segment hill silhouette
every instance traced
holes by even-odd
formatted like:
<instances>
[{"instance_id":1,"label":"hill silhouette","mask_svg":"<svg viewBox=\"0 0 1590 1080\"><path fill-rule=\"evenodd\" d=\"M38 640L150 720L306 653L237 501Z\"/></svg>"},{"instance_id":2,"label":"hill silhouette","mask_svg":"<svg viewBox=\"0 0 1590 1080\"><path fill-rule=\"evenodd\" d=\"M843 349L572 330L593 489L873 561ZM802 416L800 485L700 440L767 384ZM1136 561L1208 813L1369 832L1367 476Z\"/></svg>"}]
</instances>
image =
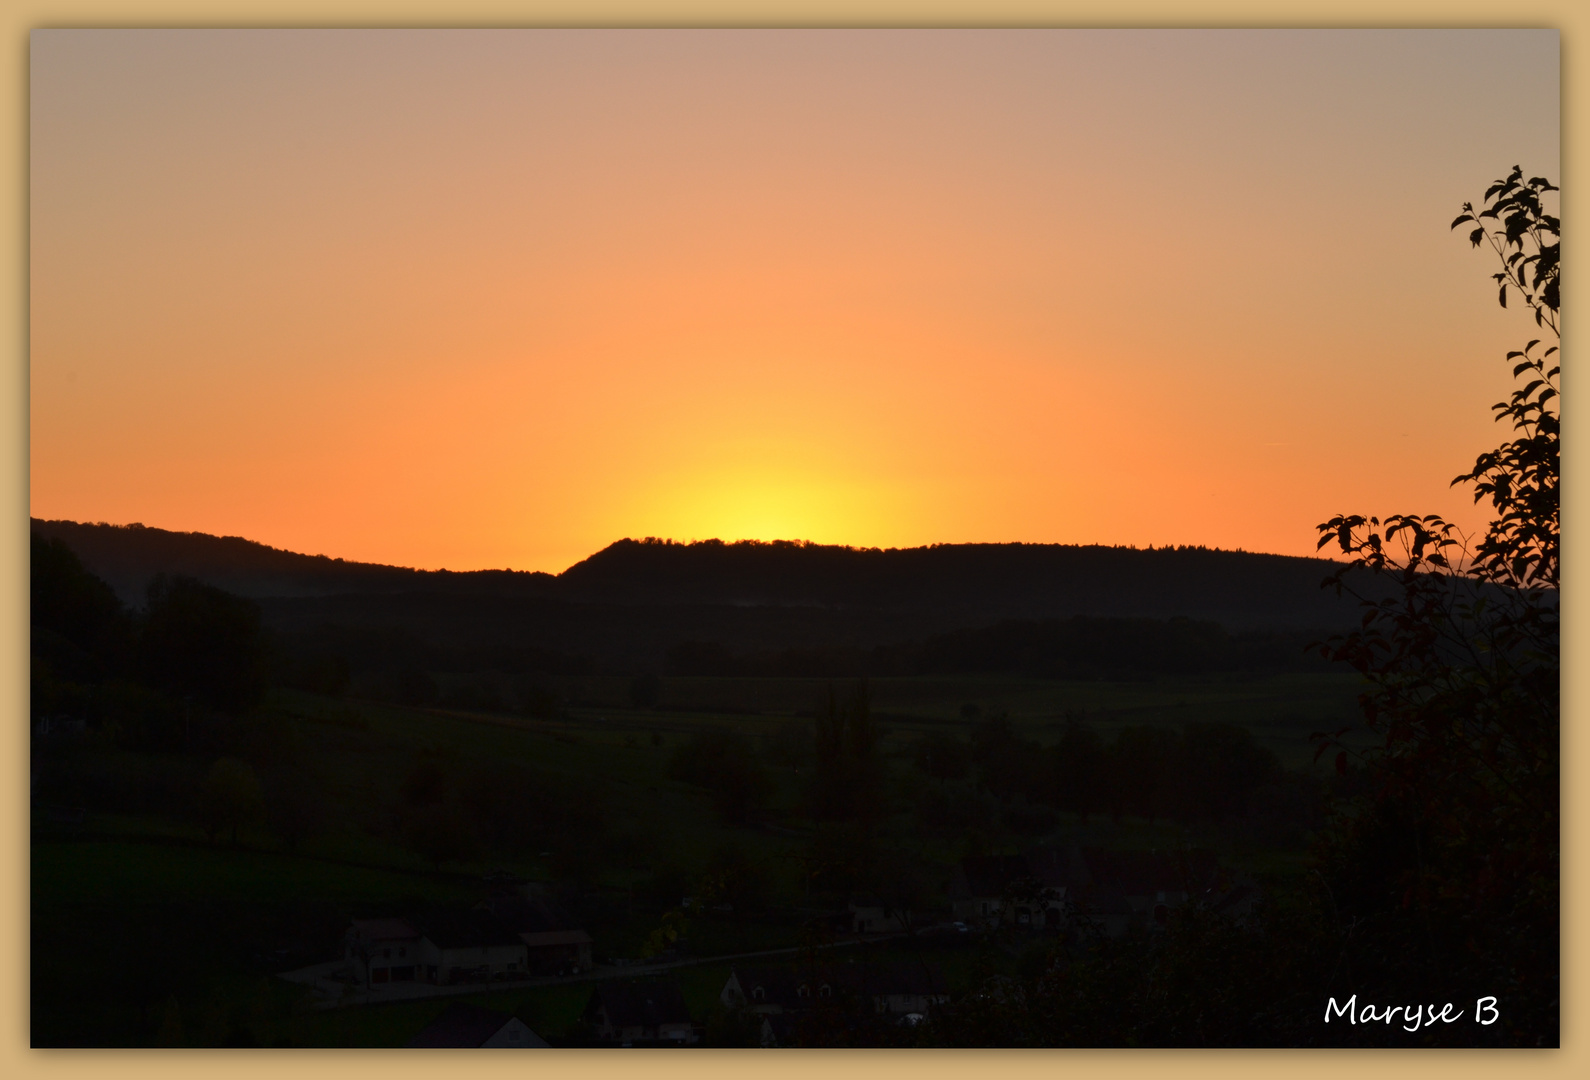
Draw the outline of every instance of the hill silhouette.
<instances>
[{"instance_id":1,"label":"hill silhouette","mask_svg":"<svg viewBox=\"0 0 1590 1080\"><path fill-rule=\"evenodd\" d=\"M1192 640L1167 621L1198 623L1205 638L1261 634L1299 650L1308 636L1346 627L1359 617L1356 605L1319 587L1334 565L1324 560L1193 547L1151 549L1037 544L951 544L905 549L868 549L797 542L620 540L557 575L516 571L426 571L300 554L237 538L150 528L33 520L34 532L63 540L129 603L140 606L148 581L159 573L187 575L259 602L268 627L289 642L373 664L384 654L442 670L800 672L986 670L1005 662L1034 673L1072 670L1051 658L1093 639L1142 642L1141 656L1183 656L1149 642ZM1210 663L1235 663L1230 647L1209 651Z\"/></svg>"},{"instance_id":2,"label":"hill silhouette","mask_svg":"<svg viewBox=\"0 0 1590 1080\"><path fill-rule=\"evenodd\" d=\"M1318 586L1336 565L1325 560L1192 547L1149 549L1048 544L945 544L903 549L854 548L783 541L693 542L623 539L560 574L558 596L606 603L767 605L958 612L975 621L1009 618L1049 618L1082 615L1213 619L1232 629L1323 626L1357 616Z\"/></svg>"},{"instance_id":3,"label":"hill silhouette","mask_svg":"<svg viewBox=\"0 0 1590 1080\"><path fill-rule=\"evenodd\" d=\"M1151 549L1047 544L945 544L903 549L857 548L799 542L620 540L557 575L511 570L429 571L289 552L242 538L152 528L31 519L32 531L64 541L129 603L140 604L148 581L158 573L183 574L252 598L421 593L505 596L620 605L710 605L961 611L975 619L1067 617L1073 615L1204 618L1234 629L1338 624L1357 615L1317 586L1336 565L1326 560L1186 546Z\"/></svg>"},{"instance_id":4,"label":"hill silhouette","mask_svg":"<svg viewBox=\"0 0 1590 1080\"><path fill-rule=\"evenodd\" d=\"M63 540L95 575L109 583L126 603L142 605L148 582L158 574L181 574L250 598L330 595L342 593L449 592L538 595L553 576L538 572L482 571L464 573L422 570L295 553L239 537L172 531L135 524L124 526L56 520L29 519L33 533Z\"/></svg>"}]
</instances>

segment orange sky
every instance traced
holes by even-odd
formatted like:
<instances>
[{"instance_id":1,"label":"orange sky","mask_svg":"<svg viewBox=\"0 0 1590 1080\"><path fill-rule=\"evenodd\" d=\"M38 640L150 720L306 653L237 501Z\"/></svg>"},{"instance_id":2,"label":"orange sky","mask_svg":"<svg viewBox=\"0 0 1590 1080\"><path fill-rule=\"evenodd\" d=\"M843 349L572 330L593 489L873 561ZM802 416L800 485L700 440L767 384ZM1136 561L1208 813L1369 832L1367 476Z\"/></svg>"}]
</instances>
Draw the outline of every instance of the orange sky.
<instances>
[{"instance_id":1,"label":"orange sky","mask_svg":"<svg viewBox=\"0 0 1590 1080\"><path fill-rule=\"evenodd\" d=\"M1212 545L1299 554L1314 550L1314 524L1339 511L1444 513L1473 526L1484 520L1447 482L1503 436L1486 411L1509 387L1502 355L1532 336L1524 315L1495 306L1491 261L1446 227L1459 208L1512 166L1559 178L1558 39L1556 32L39 32L31 44L31 513L236 535L300 551L424 567L560 569L622 536L795 538L878 546L970 541Z\"/></svg>"}]
</instances>

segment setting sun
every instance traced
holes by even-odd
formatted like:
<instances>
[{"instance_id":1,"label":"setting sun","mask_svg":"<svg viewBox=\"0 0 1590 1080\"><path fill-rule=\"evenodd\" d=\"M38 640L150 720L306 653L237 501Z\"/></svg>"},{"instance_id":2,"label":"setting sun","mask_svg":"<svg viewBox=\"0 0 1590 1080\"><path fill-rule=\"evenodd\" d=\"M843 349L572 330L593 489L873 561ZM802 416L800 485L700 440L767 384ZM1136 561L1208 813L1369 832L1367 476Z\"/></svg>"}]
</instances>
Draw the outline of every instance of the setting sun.
<instances>
[{"instance_id":1,"label":"setting sun","mask_svg":"<svg viewBox=\"0 0 1590 1080\"><path fill-rule=\"evenodd\" d=\"M114 30L33 29L27 54L29 662L12 680L23 703L32 1047L352 1047L643 1048L1483 1048L1561 1044L1561 703L1578 667L1561 667L1560 61L1565 30L698 29Z\"/></svg>"},{"instance_id":2,"label":"setting sun","mask_svg":"<svg viewBox=\"0 0 1590 1080\"><path fill-rule=\"evenodd\" d=\"M1348 505L1477 517L1447 483L1493 436L1473 404L1506 392L1495 358L1513 345L1511 314L1486 305L1479 256L1446 223L1507 162L1556 173L1556 56L1550 35L1038 32L206 33L41 32L34 35L31 164L31 512L37 517L126 522L246 536L289 549L422 567L562 569L621 536L803 538L866 546L975 541L1210 545L1299 554L1313 551L1315 524ZM1514 54L1538 109L1508 110L1482 75ZM1364 273L1365 237L1396 276Z\"/></svg>"},{"instance_id":3,"label":"setting sun","mask_svg":"<svg viewBox=\"0 0 1590 1080\"><path fill-rule=\"evenodd\" d=\"M854 536L886 533L890 516L889 491L866 485L824 462L801 463L799 448L760 447L752 445L728 449L723 466L665 479L634 512L637 520L656 523L646 534L691 539L799 539L841 544Z\"/></svg>"}]
</instances>

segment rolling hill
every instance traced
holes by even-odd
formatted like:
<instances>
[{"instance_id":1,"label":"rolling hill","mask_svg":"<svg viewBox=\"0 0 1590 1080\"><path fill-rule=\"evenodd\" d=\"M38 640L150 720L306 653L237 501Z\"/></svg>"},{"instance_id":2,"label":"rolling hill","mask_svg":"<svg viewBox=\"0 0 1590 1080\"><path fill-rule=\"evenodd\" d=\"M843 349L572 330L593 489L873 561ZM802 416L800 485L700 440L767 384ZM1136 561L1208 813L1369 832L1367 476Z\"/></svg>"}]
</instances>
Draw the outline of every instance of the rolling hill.
<instances>
[{"instance_id":1,"label":"rolling hill","mask_svg":"<svg viewBox=\"0 0 1590 1080\"><path fill-rule=\"evenodd\" d=\"M1217 624L1230 633L1304 635L1338 630L1357 620L1356 604L1319 587L1336 565L1325 560L1190 547L1152 549L1034 544L964 544L881 550L791 542L620 540L557 575L516 571L425 571L288 552L244 539L150 528L34 519L33 531L62 540L134 607L155 574L184 574L258 601L272 630L340 653L407 655L419 662L456 668L627 670L660 670L681 654L708 644L724 655L759 655L764 667L790 651L844 656L841 666L883 661L882 647L1006 624L1044 624L1073 619L1186 620ZM1046 641L1065 638L1040 625L1031 632Z\"/></svg>"}]
</instances>

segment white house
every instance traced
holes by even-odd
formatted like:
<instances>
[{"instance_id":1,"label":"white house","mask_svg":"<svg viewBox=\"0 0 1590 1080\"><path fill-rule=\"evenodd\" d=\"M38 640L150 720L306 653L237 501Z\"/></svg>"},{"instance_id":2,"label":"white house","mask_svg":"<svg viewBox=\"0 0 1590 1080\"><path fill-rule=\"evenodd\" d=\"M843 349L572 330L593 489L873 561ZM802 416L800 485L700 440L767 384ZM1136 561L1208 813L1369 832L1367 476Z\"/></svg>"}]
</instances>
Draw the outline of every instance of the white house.
<instances>
[{"instance_id":1,"label":"white house","mask_svg":"<svg viewBox=\"0 0 1590 1080\"><path fill-rule=\"evenodd\" d=\"M517 935L526 947L529 972L537 975L576 974L591 969L593 940L588 933L572 924L563 912L544 898L526 892L516 896L495 896L476 906L488 911Z\"/></svg>"},{"instance_id":2,"label":"white house","mask_svg":"<svg viewBox=\"0 0 1590 1080\"><path fill-rule=\"evenodd\" d=\"M1020 855L971 856L963 859L950 885L951 910L957 919L988 926L1013 925L1025 929L1039 929L1058 926L1063 922L1066 896L1074 873L1065 861L1043 857L1047 853L1035 853L1032 857Z\"/></svg>"},{"instance_id":3,"label":"white house","mask_svg":"<svg viewBox=\"0 0 1590 1080\"><path fill-rule=\"evenodd\" d=\"M918 962L904 962L897 964L869 969L866 978L875 1011L896 1016L925 1015L934 1007L946 1004L949 1000L948 984L941 970L935 965Z\"/></svg>"},{"instance_id":4,"label":"white house","mask_svg":"<svg viewBox=\"0 0 1590 1080\"><path fill-rule=\"evenodd\" d=\"M422 934L419 949L420 978L433 983L482 982L523 977L527 968L527 949L519 936L487 910L471 909L436 913L419 921Z\"/></svg>"},{"instance_id":5,"label":"white house","mask_svg":"<svg viewBox=\"0 0 1590 1080\"><path fill-rule=\"evenodd\" d=\"M849 902L852 932L860 934L877 933L898 933L907 930L911 912L892 910L874 897L857 897Z\"/></svg>"},{"instance_id":6,"label":"white house","mask_svg":"<svg viewBox=\"0 0 1590 1080\"><path fill-rule=\"evenodd\" d=\"M423 953L420 933L412 924L402 919L354 919L344 937L344 956L356 981L366 989L395 982L413 981L418 977Z\"/></svg>"}]
</instances>

